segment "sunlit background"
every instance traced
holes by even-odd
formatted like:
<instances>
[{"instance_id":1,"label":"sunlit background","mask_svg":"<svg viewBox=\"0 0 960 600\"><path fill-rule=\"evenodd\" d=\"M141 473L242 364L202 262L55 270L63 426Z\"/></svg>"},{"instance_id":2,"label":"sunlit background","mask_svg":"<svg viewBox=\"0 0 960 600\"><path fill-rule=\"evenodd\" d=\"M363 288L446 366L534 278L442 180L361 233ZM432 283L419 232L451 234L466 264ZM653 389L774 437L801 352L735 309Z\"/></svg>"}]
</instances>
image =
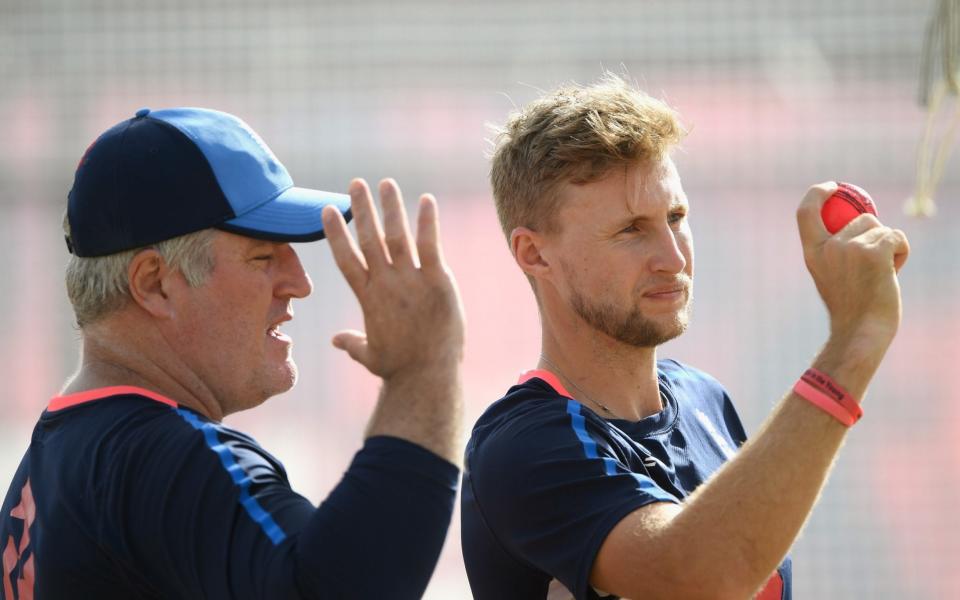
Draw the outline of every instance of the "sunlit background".
<instances>
[{"instance_id":1,"label":"sunlit background","mask_svg":"<svg viewBox=\"0 0 960 600\"><path fill-rule=\"evenodd\" d=\"M906 218L900 207L911 192L924 113L916 103L923 33L933 0L602 1L352 2L0 0L0 381L5 387L0 425L0 486L5 488L26 446L36 417L76 364L79 336L61 283L66 252L59 224L76 161L97 134L143 107L205 106L238 114L254 127L287 166L298 185L343 192L351 177L399 179L411 210L417 194L428 190L439 196L445 249L464 295L468 319L466 390L469 424L537 359L539 327L529 287L512 263L496 222L487 180L487 123L501 123L510 110L563 81L591 82L606 68L624 73L680 110L692 131L677 159L691 203L697 254L696 310L690 332L661 351L710 372L726 384L752 433L827 337L826 316L801 260L793 212L807 185L832 178L855 182L872 192L884 221L907 231L914 251L902 276L904 324L869 393L864 420L853 430L826 490L794 550L795 598L960 598L960 532L956 520L960 466L960 257L957 159L949 162L934 220ZM332 489L360 443L379 383L328 343L333 332L362 325L360 312L323 242L299 247L317 291L299 304L291 327L302 377L295 390L227 423L250 433L286 464L295 488L318 503ZM468 599L469 589L461 559L458 511L427 598Z\"/></svg>"}]
</instances>

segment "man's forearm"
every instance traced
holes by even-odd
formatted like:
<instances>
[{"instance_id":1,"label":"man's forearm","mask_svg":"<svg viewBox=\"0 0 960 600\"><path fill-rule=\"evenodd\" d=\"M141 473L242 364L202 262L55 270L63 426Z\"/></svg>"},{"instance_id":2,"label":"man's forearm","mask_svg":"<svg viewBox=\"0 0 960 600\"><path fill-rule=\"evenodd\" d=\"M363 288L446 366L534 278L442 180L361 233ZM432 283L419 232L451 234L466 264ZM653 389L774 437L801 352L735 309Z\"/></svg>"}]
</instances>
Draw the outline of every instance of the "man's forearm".
<instances>
[{"instance_id":1,"label":"man's forearm","mask_svg":"<svg viewBox=\"0 0 960 600\"><path fill-rule=\"evenodd\" d=\"M419 446L395 438L378 436L369 439L358 453L341 481L315 512L299 535L297 545L297 575L301 590L307 598L416 599L421 598L437 563L450 523L458 481L458 469Z\"/></svg>"},{"instance_id":2,"label":"man's forearm","mask_svg":"<svg viewBox=\"0 0 960 600\"><path fill-rule=\"evenodd\" d=\"M451 365L434 363L414 372L400 374L384 381L376 408L368 424L366 436L388 435L404 439L419 445L458 466L462 464L462 425L463 403L460 366L459 362Z\"/></svg>"},{"instance_id":3,"label":"man's forearm","mask_svg":"<svg viewBox=\"0 0 960 600\"><path fill-rule=\"evenodd\" d=\"M819 495L848 429L831 416L791 391L766 422L757 436L743 446L738 455L687 500L682 511L671 522L668 537L688 540L686 556L698 564L689 566L692 572L707 574L723 589L724 581L732 585L731 597L745 597L760 588L781 561L801 529ZM829 375L855 398L862 399L887 346L886 340L872 341L868 337L850 338L843 337L830 340L812 365Z\"/></svg>"}]
</instances>

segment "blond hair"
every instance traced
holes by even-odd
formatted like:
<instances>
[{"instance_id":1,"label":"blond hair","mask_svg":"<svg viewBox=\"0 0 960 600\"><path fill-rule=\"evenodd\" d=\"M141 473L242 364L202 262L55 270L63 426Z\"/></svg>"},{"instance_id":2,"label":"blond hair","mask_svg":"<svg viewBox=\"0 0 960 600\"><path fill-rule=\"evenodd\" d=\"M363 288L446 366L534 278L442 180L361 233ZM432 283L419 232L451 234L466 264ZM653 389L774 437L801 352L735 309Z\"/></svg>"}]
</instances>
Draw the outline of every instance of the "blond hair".
<instances>
[{"instance_id":1,"label":"blond hair","mask_svg":"<svg viewBox=\"0 0 960 600\"><path fill-rule=\"evenodd\" d=\"M130 298L127 270L132 259L141 251L152 248L156 250L170 267L180 271L190 286L198 287L204 283L215 265L211 247L214 229L204 229L147 246L98 257L79 257L72 254L66 267L65 280L67 293L73 308L78 326L82 328L123 307ZM66 235L70 235L69 221L65 213L63 220L63 228Z\"/></svg>"},{"instance_id":2,"label":"blond hair","mask_svg":"<svg viewBox=\"0 0 960 600\"><path fill-rule=\"evenodd\" d=\"M584 184L600 180L614 167L660 160L681 140L685 132L676 112L663 102L647 95L615 74L608 72L592 86L565 85L530 103L510 116L506 124L497 131L490 175L498 217L508 241L513 229L521 225L536 230L551 231L556 229L557 192L562 183Z\"/></svg>"}]
</instances>

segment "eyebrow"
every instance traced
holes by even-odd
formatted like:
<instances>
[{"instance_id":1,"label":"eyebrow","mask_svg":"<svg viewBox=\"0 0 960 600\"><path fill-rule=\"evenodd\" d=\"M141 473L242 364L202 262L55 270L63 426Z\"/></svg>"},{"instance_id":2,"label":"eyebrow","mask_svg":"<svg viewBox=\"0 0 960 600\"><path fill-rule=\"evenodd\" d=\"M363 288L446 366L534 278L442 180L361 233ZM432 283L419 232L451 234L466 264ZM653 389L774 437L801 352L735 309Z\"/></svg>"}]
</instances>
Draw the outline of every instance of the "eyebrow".
<instances>
[{"instance_id":1,"label":"eyebrow","mask_svg":"<svg viewBox=\"0 0 960 600\"><path fill-rule=\"evenodd\" d=\"M655 217L644 215L635 215L631 214L620 220L625 223L646 222L654 219ZM689 210L689 203L678 200L673 202L672 202L668 209L667 213L672 213L678 210Z\"/></svg>"},{"instance_id":2,"label":"eyebrow","mask_svg":"<svg viewBox=\"0 0 960 600\"><path fill-rule=\"evenodd\" d=\"M249 238L248 242L245 246L243 252L246 253L252 253L268 247L272 249L276 242L254 238Z\"/></svg>"}]
</instances>

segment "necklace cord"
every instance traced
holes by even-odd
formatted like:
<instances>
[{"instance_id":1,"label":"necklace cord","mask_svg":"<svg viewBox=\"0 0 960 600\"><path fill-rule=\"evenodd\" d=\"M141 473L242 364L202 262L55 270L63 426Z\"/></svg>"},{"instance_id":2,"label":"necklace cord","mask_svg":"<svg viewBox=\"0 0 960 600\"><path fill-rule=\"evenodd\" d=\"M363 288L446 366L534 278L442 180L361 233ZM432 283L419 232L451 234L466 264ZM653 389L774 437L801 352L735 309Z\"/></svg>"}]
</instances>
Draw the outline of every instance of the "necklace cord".
<instances>
[{"instance_id":1,"label":"necklace cord","mask_svg":"<svg viewBox=\"0 0 960 600\"><path fill-rule=\"evenodd\" d=\"M555 373L573 387L584 398L601 409L607 414L619 419L617 415L605 405L595 400L591 397L573 381L569 377L565 376L561 370L549 359L542 353L539 358L547 365L552 368Z\"/></svg>"}]
</instances>

